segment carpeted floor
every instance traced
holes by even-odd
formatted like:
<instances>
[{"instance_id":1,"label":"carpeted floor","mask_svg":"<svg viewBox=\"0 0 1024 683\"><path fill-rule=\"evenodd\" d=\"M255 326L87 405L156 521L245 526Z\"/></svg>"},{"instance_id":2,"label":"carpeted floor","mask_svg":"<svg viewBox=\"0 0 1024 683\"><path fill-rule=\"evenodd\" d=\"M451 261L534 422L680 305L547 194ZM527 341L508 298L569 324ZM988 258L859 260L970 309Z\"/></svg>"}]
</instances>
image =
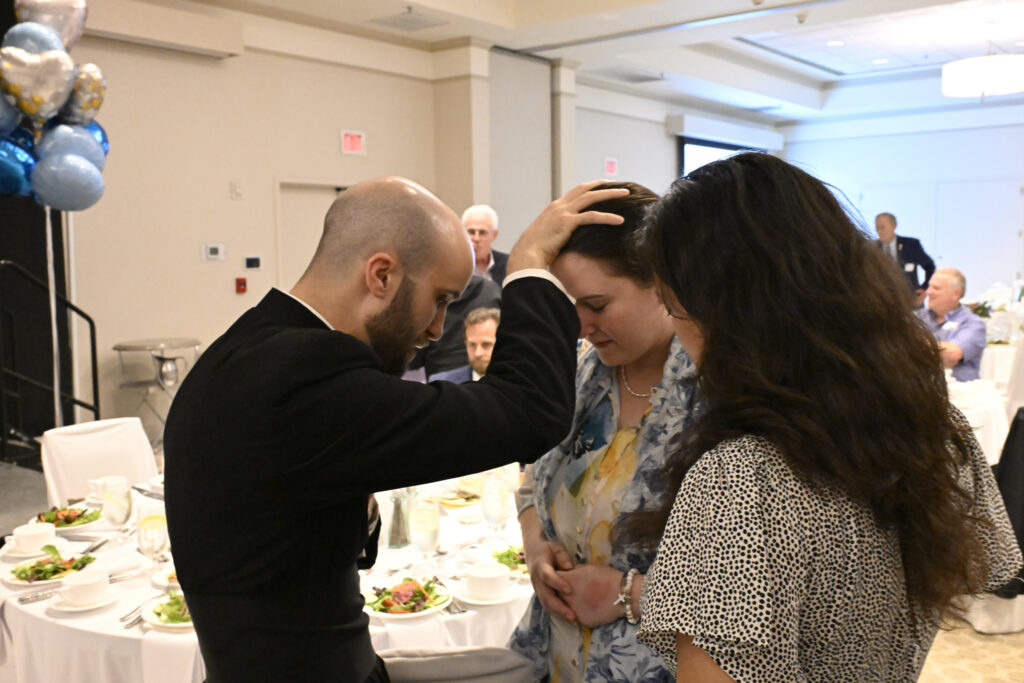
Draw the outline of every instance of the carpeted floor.
<instances>
[{"instance_id":1,"label":"carpeted floor","mask_svg":"<svg viewBox=\"0 0 1024 683\"><path fill-rule=\"evenodd\" d=\"M35 514L48 508L45 480L41 472L0 461L0 537L9 534L14 527L23 524Z\"/></svg>"},{"instance_id":2,"label":"carpeted floor","mask_svg":"<svg viewBox=\"0 0 1024 683\"><path fill-rule=\"evenodd\" d=\"M967 625L950 631L939 631L933 645L919 679L920 683L969 682L974 683L1024 683L1024 632L1001 635L984 635L978 633Z\"/></svg>"}]
</instances>

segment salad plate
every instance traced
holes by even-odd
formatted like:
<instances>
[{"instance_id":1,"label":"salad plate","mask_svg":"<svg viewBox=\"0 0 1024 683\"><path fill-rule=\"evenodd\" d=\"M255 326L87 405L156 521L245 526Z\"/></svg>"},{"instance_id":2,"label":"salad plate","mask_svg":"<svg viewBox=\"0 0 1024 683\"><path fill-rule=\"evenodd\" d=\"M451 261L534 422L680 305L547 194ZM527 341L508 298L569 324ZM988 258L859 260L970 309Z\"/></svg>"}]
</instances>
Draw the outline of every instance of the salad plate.
<instances>
[{"instance_id":1,"label":"salad plate","mask_svg":"<svg viewBox=\"0 0 1024 683\"><path fill-rule=\"evenodd\" d=\"M409 620L436 613L448 606L452 599L451 595L439 589L439 585L430 579L422 583L407 577L402 583L387 589L374 589L373 593L363 594L366 601L364 611L374 617L384 620ZM431 602L430 606L414 611L416 603L422 604L428 597Z\"/></svg>"},{"instance_id":2,"label":"salad plate","mask_svg":"<svg viewBox=\"0 0 1024 683\"><path fill-rule=\"evenodd\" d=\"M173 592L155 599L146 605L141 612L141 617L145 623L155 628L173 631L189 631L193 629L191 617L186 615L182 621L178 615L180 610L184 605L184 601L180 592ZM170 615L170 620L165 620L156 610L163 610Z\"/></svg>"},{"instance_id":3,"label":"salad plate","mask_svg":"<svg viewBox=\"0 0 1024 683\"><path fill-rule=\"evenodd\" d=\"M99 525L102 521L102 510L94 508L72 507L64 507L56 510L52 509L41 513L30 519L28 523L48 522L55 523L56 533L73 533ZM76 520L70 523L63 522L61 512L71 511L80 515Z\"/></svg>"},{"instance_id":4,"label":"salad plate","mask_svg":"<svg viewBox=\"0 0 1024 683\"><path fill-rule=\"evenodd\" d=\"M86 555L64 559L53 544L42 547L49 558L19 564L3 575L3 580L12 586L22 587L58 584L65 575L82 569L95 561L95 557L91 555ZM40 577L29 580L32 575Z\"/></svg>"},{"instance_id":5,"label":"salad plate","mask_svg":"<svg viewBox=\"0 0 1024 683\"><path fill-rule=\"evenodd\" d=\"M69 613L73 613L89 611L105 607L112 604L118 600L117 595L111 591L99 602L87 605L80 605L68 602L60 597L50 604L49 608L59 612Z\"/></svg>"},{"instance_id":6,"label":"salad plate","mask_svg":"<svg viewBox=\"0 0 1024 683\"><path fill-rule=\"evenodd\" d=\"M152 576L151 581L155 587L165 590L171 589L176 590L181 589L177 580L175 569L173 565L165 564L156 571Z\"/></svg>"}]
</instances>

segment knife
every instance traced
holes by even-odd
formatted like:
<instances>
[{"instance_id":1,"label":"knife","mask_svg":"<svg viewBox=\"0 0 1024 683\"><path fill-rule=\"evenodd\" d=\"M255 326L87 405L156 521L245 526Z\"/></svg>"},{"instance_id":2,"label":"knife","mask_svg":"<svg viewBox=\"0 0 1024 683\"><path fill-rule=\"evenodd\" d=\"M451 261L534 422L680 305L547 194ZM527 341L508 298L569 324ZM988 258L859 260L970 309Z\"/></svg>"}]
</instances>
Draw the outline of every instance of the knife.
<instances>
[{"instance_id":1,"label":"knife","mask_svg":"<svg viewBox=\"0 0 1024 683\"><path fill-rule=\"evenodd\" d=\"M157 493L141 487L142 486L134 485L131 488L140 494L154 499L163 501L164 499L163 494Z\"/></svg>"},{"instance_id":2,"label":"knife","mask_svg":"<svg viewBox=\"0 0 1024 683\"><path fill-rule=\"evenodd\" d=\"M59 592L61 588L54 588L18 596L18 602L22 604L26 604L44 600L53 596ZM111 576L108 582L113 583L129 580L135 576L137 572L132 572L124 574Z\"/></svg>"}]
</instances>

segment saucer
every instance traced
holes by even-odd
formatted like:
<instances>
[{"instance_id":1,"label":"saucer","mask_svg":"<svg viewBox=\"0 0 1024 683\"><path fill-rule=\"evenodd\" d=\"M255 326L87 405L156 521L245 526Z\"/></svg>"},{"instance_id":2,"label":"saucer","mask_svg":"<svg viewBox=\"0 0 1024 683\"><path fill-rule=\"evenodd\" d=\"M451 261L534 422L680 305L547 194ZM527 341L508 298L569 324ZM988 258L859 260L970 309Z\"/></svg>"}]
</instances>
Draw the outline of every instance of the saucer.
<instances>
[{"instance_id":1,"label":"saucer","mask_svg":"<svg viewBox=\"0 0 1024 683\"><path fill-rule=\"evenodd\" d=\"M5 557L19 560L24 560L43 557L47 554L40 550L32 552L26 552L18 550L13 547L13 540L6 542L0 553ZM63 557L67 549L67 542L62 538L58 537L47 543L56 547Z\"/></svg>"},{"instance_id":2,"label":"saucer","mask_svg":"<svg viewBox=\"0 0 1024 683\"><path fill-rule=\"evenodd\" d=\"M480 599L472 597L464 590L453 591L453 595L458 602L470 605L479 606L490 606L506 604L515 600L518 596L514 591L509 590L501 597L490 599Z\"/></svg>"},{"instance_id":3,"label":"saucer","mask_svg":"<svg viewBox=\"0 0 1024 683\"><path fill-rule=\"evenodd\" d=\"M116 602L117 598L116 594L112 591L108 590L107 595L100 601L86 605L80 605L68 602L58 594L57 598L48 606L56 611L68 613L84 612L105 607Z\"/></svg>"}]
</instances>

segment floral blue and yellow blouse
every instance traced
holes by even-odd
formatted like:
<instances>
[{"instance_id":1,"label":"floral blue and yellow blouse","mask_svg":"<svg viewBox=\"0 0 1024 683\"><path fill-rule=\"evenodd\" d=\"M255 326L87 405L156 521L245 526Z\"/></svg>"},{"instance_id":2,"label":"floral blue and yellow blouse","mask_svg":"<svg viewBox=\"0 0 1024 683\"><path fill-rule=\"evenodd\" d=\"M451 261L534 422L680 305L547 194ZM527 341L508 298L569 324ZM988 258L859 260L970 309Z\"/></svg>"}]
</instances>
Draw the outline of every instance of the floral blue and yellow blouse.
<instances>
[{"instance_id":1,"label":"floral blue and yellow blouse","mask_svg":"<svg viewBox=\"0 0 1024 683\"><path fill-rule=\"evenodd\" d=\"M695 391L695 369L692 361L674 337L659 386L651 391L651 406L639 425L618 429L618 386L614 379L614 369L601 363L594 348L585 349L578 360L576 410L571 436L532 465L533 499L520 502L521 509L533 504L546 537L562 542L576 563L606 564L624 573L633 567L644 575L653 561L655 552L643 550L628 539L614 537L612 531L623 514L654 508L676 491L669 491L664 475L665 461L678 444L675 437L692 423ZM660 656L636 638L637 627L622 619L591 629L549 615L535 596L508 644L535 662L534 679L562 683L573 681L611 681L648 682L675 681Z\"/></svg>"}]
</instances>

